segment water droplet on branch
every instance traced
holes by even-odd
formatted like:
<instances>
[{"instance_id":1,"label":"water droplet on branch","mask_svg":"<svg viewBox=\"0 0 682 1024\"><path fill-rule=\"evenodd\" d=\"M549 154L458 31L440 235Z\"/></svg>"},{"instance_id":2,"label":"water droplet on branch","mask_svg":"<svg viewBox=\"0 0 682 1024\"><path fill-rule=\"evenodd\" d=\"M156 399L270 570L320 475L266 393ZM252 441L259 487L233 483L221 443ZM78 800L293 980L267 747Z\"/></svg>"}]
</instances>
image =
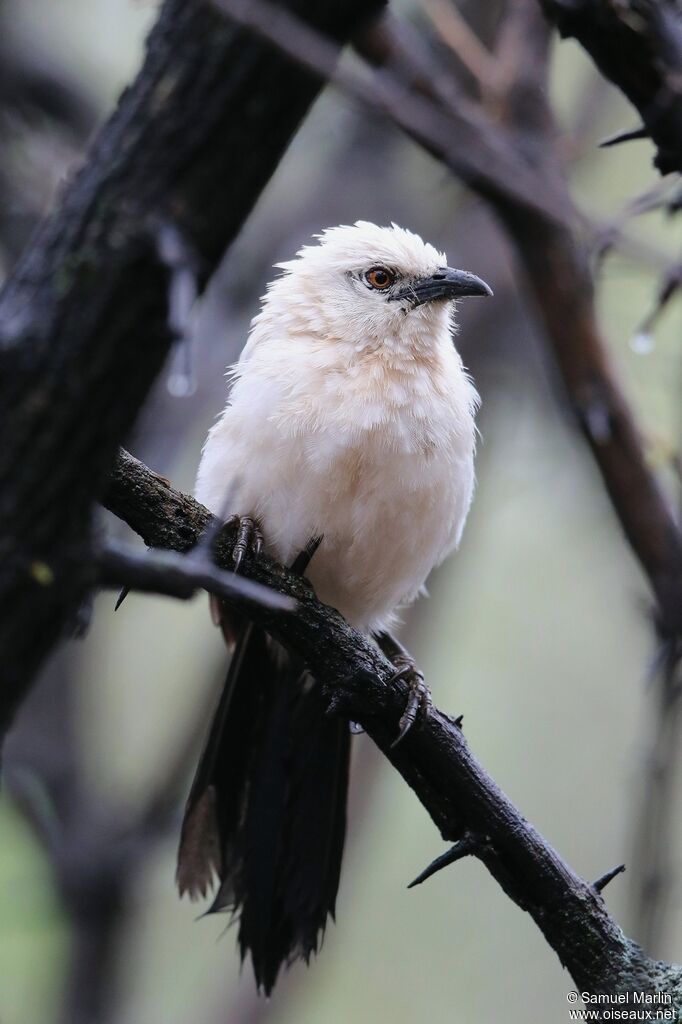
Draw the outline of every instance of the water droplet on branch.
<instances>
[{"instance_id":1,"label":"water droplet on branch","mask_svg":"<svg viewBox=\"0 0 682 1024\"><path fill-rule=\"evenodd\" d=\"M655 341L653 335L647 331L639 331L630 339L630 347L633 352L639 355L647 355L652 353L655 348Z\"/></svg>"}]
</instances>

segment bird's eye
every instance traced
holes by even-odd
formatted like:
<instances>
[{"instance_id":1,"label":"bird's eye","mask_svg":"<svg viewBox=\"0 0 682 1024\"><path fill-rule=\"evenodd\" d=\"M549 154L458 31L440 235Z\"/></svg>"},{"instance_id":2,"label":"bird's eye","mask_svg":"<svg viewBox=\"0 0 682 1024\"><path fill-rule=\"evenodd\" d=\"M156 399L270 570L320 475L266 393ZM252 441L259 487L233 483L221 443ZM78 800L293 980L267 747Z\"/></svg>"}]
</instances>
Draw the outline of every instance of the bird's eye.
<instances>
[{"instance_id":1,"label":"bird's eye","mask_svg":"<svg viewBox=\"0 0 682 1024\"><path fill-rule=\"evenodd\" d=\"M382 291L387 289L395 280L395 274L384 267L378 266L372 268L366 272L365 277L366 281L373 289Z\"/></svg>"}]
</instances>

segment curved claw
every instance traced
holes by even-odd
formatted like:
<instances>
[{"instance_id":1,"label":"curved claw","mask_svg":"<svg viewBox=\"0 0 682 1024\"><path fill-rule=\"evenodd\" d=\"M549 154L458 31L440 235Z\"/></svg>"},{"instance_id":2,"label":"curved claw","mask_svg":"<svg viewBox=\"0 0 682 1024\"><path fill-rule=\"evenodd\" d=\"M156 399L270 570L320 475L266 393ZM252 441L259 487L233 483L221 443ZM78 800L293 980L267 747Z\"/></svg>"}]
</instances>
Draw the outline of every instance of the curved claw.
<instances>
[{"instance_id":1,"label":"curved claw","mask_svg":"<svg viewBox=\"0 0 682 1024\"><path fill-rule=\"evenodd\" d=\"M420 711L426 716L432 705L431 695L423 675L411 661L400 666L391 678L391 682L401 679L408 681L410 690L405 710L400 720L398 735L391 745L391 749L395 748L405 737L414 725Z\"/></svg>"},{"instance_id":2,"label":"curved claw","mask_svg":"<svg viewBox=\"0 0 682 1024\"><path fill-rule=\"evenodd\" d=\"M237 517L238 528L237 537L233 550L234 573L238 573L248 551L252 551L255 557L261 554L263 543L263 535L257 522L254 518L247 516Z\"/></svg>"}]
</instances>

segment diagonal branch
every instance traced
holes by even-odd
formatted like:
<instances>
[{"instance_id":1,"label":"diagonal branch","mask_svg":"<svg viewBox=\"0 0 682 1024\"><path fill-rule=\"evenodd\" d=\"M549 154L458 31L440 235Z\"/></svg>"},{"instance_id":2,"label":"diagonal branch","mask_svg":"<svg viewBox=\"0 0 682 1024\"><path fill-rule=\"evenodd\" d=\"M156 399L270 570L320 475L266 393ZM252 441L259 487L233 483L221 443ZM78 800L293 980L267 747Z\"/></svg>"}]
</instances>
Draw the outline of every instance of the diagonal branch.
<instances>
[{"instance_id":1,"label":"diagonal branch","mask_svg":"<svg viewBox=\"0 0 682 1024\"><path fill-rule=\"evenodd\" d=\"M245 576L297 600L297 612L283 617L257 605L252 616L284 644L297 651L324 685L330 709L359 722L414 791L445 839L458 844L471 835L483 837L486 841L470 845L470 855L478 857L510 898L530 914L580 989L595 993L647 992L671 994L676 1007L682 1010L682 968L651 960L623 934L607 911L597 888L578 877L511 803L470 752L459 725L436 708L396 749L391 747L407 694L406 684L390 682L394 669L371 640L350 627L335 610L318 603L308 582L265 556L258 559L248 557L244 565ZM186 495L164 486L148 468L127 453L121 453L104 500L107 508L127 522L150 545L186 552L196 545L212 519L208 510ZM225 530L216 543L217 564L229 566L236 533Z\"/></svg>"}]
</instances>

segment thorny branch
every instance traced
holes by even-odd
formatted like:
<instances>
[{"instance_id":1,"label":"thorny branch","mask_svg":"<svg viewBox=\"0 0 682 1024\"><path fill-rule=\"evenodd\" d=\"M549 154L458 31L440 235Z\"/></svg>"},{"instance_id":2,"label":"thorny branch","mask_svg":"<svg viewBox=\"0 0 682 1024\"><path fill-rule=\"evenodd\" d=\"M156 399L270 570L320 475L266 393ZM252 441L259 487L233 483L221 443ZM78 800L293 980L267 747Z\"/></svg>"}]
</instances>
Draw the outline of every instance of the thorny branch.
<instances>
[{"instance_id":1,"label":"thorny branch","mask_svg":"<svg viewBox=\"0 0 682 1024\"><path fill-rule=\"evenodd\" d=\"M246 611L251 604L262 604L272 610L293 611L295 604L263 587L230 572L219 569L204 555L197 557L182 556L166 551L140 551L112 540L108 541L94 550L95 581L101 586L115 589L122 588L190 600L201 589L220 598L230 598L243 604Z\"/></svg>"},{"instance_id":2,"label":"thorny branch","mask_svg":"<svg viewBox=\"0 0 682 1024\"><path fill-rule=\"evenodd\" d=\"M389 683L395 670L371 640L351 628L336 611L319 603L306 580L263 555L258 560L248 555L243 570L246 576L298 601L297 613L286 616L256 605L252 617L286 645L298 651L324 686L330 710L360 723L414 791L446 841L460 846L450 859L465 853L480 860L516 905L529 912L581 991L616 994L626 992L669 993L682 1011L682 968L650 959L622 933L609 914L597 887L579 878L515 808L470 752L459 725L437 708L413 730L398 748L391 748L408 690L402 682ZM212 520L210 512L191 498L161 484L155 474L127 453L121 453L105 498L106 507L128 523L151 546L190 552ZM215 548L217 565L230 566L236 531L225 530L219 536Z\"/></svg>"}]
</instances>

